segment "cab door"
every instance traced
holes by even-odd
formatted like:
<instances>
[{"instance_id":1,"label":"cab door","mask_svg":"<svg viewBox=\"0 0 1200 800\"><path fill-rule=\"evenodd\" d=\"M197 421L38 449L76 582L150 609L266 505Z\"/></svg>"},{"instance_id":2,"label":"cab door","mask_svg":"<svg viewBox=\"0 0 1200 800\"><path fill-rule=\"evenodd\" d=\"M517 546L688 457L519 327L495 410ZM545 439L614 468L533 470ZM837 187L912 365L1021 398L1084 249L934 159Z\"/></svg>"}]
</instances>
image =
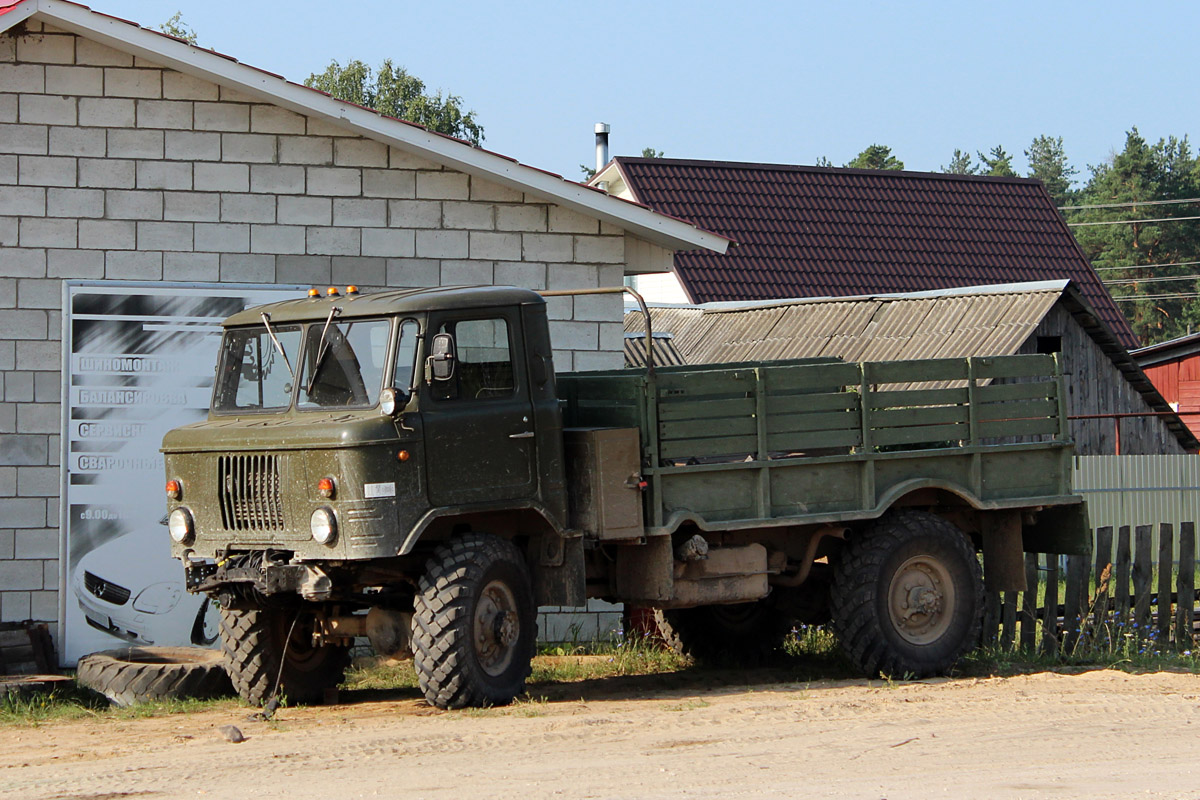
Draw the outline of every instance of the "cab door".
<instances>
[{"instance_id":1,"label":"cab door","mask_svg":"<svg viewBox=\"0 0 1200 800\"><path fill-rule=\"evenodd\" d=\"M450 380L423 381L421 391L430 504L440 506L522 499L537 495L536 434L528 380L523 357L524 345L518 308L431 315L426 343L438 334L451 334L455 343L454 370Z\"/></svg>"}]
</instances>

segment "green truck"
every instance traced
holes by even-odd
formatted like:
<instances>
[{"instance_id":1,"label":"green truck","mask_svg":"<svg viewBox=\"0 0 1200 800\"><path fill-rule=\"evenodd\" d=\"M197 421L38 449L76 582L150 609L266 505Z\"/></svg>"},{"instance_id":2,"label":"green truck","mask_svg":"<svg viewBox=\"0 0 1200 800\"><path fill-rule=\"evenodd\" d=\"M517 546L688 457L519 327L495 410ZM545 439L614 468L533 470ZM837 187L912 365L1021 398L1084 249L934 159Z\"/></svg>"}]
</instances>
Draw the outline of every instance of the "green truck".
<instances>
[{"instance_id":1,"label":"green truck","mask_svg":"<svg viewBox=\"0 0 1200 800\"><path fill-rule=\"evenodd\" d=\"M1059 364L1049 355L870 363L822 359L555 374L544 295L513 287L455 287L360 294L350 288L245 310L226 320L209 417L168 433L163 442L172 554L182 561L190 590L209 594L221 608L221 640L233 685L251 703L281 692L294 701L315 701L341 681L353 639L364 636L383 654L412 651L421 688L429 703L443 708L506 703L522 692L535 649L538 606L581 606L592 596L653 610L666 639L695 656L754 657L778 645L795 620L830 622L849 658L866 674L924 675L944 672L978 642L985 585L998 592L1024 589L1024 552L1083 553L1089 542L1085 507L1070 485L1071 444Z\"/></svg>"}]
</instances>

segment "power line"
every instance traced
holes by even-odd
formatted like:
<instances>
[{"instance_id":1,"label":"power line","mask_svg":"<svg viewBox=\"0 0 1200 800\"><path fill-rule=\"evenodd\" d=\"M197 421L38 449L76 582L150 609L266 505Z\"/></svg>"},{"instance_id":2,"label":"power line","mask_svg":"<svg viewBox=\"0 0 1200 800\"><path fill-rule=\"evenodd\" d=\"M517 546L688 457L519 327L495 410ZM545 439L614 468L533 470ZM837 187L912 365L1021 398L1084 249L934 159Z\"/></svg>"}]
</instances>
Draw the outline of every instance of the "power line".
<instances>
[{"instance_id":1,"label":"power line","mask_svg":"<svg viewBox=\"0 0 1200 800\"><path fill-rule=\"evenodd\" d=\"M1147 295L1137 295L1115 296L1112 299L1117 302L1131 302L1147 300L1184 299L1200 298L1200 293L1163 293L1165 294Z\"/></svg>"},{"instance_id":2,"label":"power line","mask_svg":"<svg viewBox=\"0 0 1200 800\"><path fill-rule=\"evenodd\" d=\"M1119 279L1101 281L1105 285L1121 285L1164 282L1191 280L1200 279L1200 275L1188 275L1186 276L1162 277L1139 278Z\"/></svg>"},{"instance_id":3,"label":"power line","mask_svg":"<svg viewBox=\"0 0 1200 800\"><path fill-rule=\"evenodd\" d=\"M1058 207L1059 210L1074 210L1097 209L1130 207L1175 204L1184 204L1200 202L1200 198L1186 198L1175 200L1141 201L1122 203L1100 204L1085 205L1063 206Z\"/></svg>"},{"instance_id":4,"label":"power line","mask_svg":"<svg viewBox=\"0 0 1200 800\"><path fill-rule=\"evenodd\" d=\"M1098 272L1110 272L1113 270L1154 270L1161 266L1194 266L1200 263L1200 261L1174 261L1174 263L1168 264L1131 264L1128 266L1098 266L1093 268Z\"/></svg>"},{"instance_id":5,"label":"power line","mask_svg":"<svg viewBox=\"0 0 1200 800\"><path fill-rule=\"evenodd\" d=\"M1194 220L1200 219L1200 216L1192 216L1188 217L1179 217L1125 220L1067 223L1069 227L1088 226L1094 226L1128 224L1164 222Z\"/></svg>"}]
</instances>

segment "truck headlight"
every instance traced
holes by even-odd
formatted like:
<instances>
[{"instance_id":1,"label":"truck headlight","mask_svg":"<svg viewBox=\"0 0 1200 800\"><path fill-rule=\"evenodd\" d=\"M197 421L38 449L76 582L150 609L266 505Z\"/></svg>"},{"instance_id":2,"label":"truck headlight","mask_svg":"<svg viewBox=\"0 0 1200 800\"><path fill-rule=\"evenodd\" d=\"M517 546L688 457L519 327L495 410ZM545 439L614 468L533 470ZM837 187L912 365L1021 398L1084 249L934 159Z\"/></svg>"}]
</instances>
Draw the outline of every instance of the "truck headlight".
<instances>
[{"instance_id":1,"label":"truck headlight","mask_svg":"<svg viewBox=\"0 0 1200 800\"><path fill-rule=\"evenodd\" d=\"M314 511L310 519L310 529L313 539L319 543L329 545L335 540L337 533L337 525L335 516L332 510L326 507L321 507Z\"/></svg>"},{"instance_id":2,"label":"truck headlight","mask_svg":"<svg viewBox=\"0 0 1200 800\"><path fill-rule=\"evenodd\" d=\"M188 509L180 507L171 511L168 521L169 534L174 542L181 544L189 544L194 538L195 534L192 516Z\"/></svg>"}]
</instances>

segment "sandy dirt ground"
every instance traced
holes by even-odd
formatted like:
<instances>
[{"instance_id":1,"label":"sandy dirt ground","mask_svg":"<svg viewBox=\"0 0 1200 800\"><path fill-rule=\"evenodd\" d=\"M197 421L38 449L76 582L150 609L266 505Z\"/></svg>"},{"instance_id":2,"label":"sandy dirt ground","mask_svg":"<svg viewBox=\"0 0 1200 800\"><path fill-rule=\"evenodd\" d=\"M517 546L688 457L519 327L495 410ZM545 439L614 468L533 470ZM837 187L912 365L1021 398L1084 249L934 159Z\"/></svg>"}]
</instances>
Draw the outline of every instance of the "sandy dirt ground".
<instances>
[{"instance_id":1,"label":"sandy dirt ground","mask_svg":"<svg viewBox=\"0 0 1200 800\"><path fill-rule=\"evenodd\" d=\"M116 721L69 721L0 729L0 796L7 799L250 798L679 798L1200 798L1200 676L1093 671L1075 675L1041 674L1009 678L944 680L891 684L862 681L734 685L716 678L642 677L534 687L535 700L487 711L437 712L407 692L356 692L339 706L281 709L273 722L248 721L249 709L232 704L201 713ZM218 729L236 724L247 740L231 744Z\"/></svg>"}]
</instances>

